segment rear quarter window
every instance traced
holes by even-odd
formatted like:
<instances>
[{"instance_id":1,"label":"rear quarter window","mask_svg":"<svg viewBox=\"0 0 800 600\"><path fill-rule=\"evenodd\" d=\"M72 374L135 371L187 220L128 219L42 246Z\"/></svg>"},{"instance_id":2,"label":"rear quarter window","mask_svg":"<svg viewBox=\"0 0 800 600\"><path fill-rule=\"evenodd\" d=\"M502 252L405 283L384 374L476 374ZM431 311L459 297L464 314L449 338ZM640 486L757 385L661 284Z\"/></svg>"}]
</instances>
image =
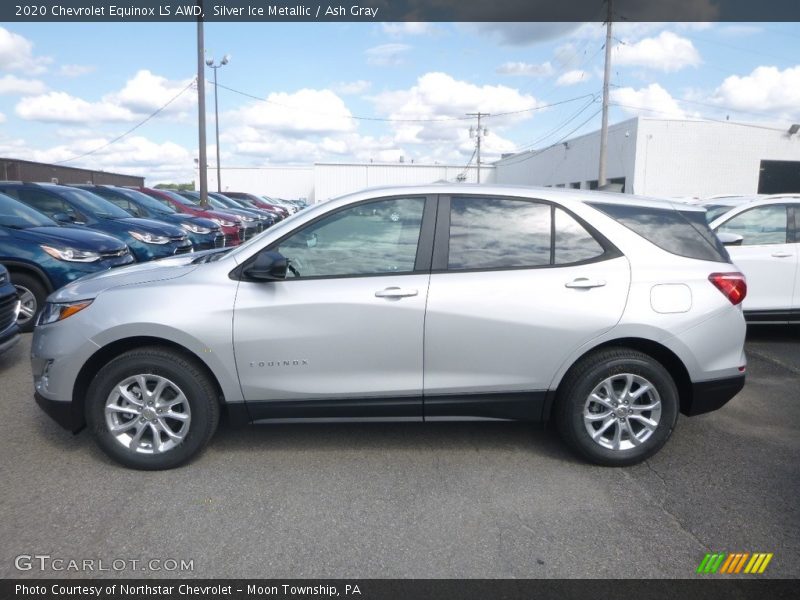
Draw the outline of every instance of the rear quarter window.
<instances>
[{"instance_id":1,"label":"rear quarter window","mask_svg":"<svg viewBox=\"0 0 800 600\"><path fill-rule=\"evenodd\" d=\"M653 244L666 251L679 256L716 262L731 262L727 251L708 225L704 212L692 210L680 210L669 208L659 208L599 203L591 203L592 206L616 220Z\"/></svg>"}]
</instances>

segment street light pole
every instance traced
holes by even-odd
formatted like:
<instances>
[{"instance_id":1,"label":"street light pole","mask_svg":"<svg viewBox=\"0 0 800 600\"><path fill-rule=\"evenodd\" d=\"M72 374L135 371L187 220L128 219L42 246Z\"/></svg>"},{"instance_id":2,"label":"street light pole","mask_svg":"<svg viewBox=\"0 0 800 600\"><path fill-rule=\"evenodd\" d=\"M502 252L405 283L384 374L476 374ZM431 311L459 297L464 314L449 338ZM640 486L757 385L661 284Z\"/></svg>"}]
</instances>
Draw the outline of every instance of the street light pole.
<instances>
[{"instance_id":1,"label":"street light pole","mask_svg":"<svg viewBox=\"0 0 800 600\"><path fill-rule=\"evenodd\" d=\"M200 201L200 206L206 208L208 204L207 169L205 102L204 46L204 39L203 22L202 18L198 18L197 25L197 70L198 104L199 152L198 170Z\"/></svg>"},{"instance_id":2,"label":"street light pole","mask_svg":"<svg viewBox=\"0 0 800 600\"><path fill-rule=\"evenodd\" d=\"M219 64L215 64L214 58L210 58L206 60L206 65L214 70L214 92L215 114L216 149L216 164L218 189L216 190L220 193L222 192L221 185L221 173L220 158L219 135L218 102L217 70L228 63L230 59L229 55L226 54L222 59Z\"/></svg>"}]
</instances>

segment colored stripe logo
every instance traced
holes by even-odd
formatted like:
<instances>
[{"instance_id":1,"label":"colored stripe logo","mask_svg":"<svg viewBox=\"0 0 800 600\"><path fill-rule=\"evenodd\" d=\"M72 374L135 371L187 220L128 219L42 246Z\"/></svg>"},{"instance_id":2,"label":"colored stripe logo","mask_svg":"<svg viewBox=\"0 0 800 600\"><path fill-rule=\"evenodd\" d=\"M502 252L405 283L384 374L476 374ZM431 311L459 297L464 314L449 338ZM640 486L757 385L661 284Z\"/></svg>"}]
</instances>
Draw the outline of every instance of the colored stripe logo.
<instances>
[{"instance_id":1,"label":"colored stripe logo","mask_svg":"<svg viewBox=\"0 0 800 600\"><path fill-rule=\"evenodd\" d=\"M766 569L773 556L773 553L748 553L707 553L695 572L699 574L714 574L718 573L723 574L762 574Z\"/></svg>"}]
</instances>

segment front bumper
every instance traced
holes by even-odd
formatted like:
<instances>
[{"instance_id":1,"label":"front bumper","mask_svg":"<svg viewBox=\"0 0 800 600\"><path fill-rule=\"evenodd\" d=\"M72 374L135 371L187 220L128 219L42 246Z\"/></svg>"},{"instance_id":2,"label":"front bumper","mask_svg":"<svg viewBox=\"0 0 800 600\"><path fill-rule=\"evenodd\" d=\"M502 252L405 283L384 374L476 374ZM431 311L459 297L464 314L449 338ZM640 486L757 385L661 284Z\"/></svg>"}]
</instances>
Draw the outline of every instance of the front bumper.
<instances>
[{"instance_id":1,"label":"front bumper","mask_svg":"<svg viewBox=\"0 0 800 600\"><path fill-rule=\"evenodd\" d=\"M741 391L745 383L745 374L737 376L700 382L692 383L692 395L691 402L683 406L682 412L688 416L695 416L717 410L723 406Z\"/></svg>"},{"instance_id":2,"label":"front bumper","mask_svg":"<svg viewBox=\"0 0 800 600\"><path fill-rule=\"evenodd\" d=\"M83 429L85 425L84 416L76 410L73 402L65 401L59 401L48 399L35 391L34 396L36 402L42 410L62 427L76 434Z\"/></svg>"},{"instance_id":3,"label":"front bumper","mask_svg":"<svg viewBox=\"0 0 800 600\"><path fill-rule=\"evenodd\" d=\"M16 330L13 334L9 335L0 335L0 354L2 354L11 348L18 343L21 337L19 333Z\"/></svg>"}]
</instances>

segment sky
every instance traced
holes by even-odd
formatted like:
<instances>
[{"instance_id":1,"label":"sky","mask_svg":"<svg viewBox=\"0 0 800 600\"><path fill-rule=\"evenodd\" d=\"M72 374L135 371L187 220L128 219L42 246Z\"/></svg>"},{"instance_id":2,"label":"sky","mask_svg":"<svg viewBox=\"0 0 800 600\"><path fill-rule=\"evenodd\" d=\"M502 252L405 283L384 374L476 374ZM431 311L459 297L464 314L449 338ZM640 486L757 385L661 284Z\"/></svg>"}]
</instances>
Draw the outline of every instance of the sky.
<instances>
[{"instance_id":1,"label":"sky","mask_svg":"<svg viewBox=\"0 0 800 600\"><path fill-rule=\"evenodd\" d=\"M230 62L218 70L221 165L230 167L360 161L474 164L475 143L469 128L477 123L465 113L491 113L481 122L488 130L482 141L482 162L491 162L506 153L542 148L599 128L604 52L605 26L597 23L205 23L206 56L219 60L228 53ZM192 181L198 151L195 23L106 23L0 23L0 156L142 175L149 184ZM614 24L610 122L615 123L638 115L665 118L701 118L762 123L781 128L800 121L800 23L624 23ZM213 73L207 68L208 164L215 166Z\"/></svg>"}]
</instances>

